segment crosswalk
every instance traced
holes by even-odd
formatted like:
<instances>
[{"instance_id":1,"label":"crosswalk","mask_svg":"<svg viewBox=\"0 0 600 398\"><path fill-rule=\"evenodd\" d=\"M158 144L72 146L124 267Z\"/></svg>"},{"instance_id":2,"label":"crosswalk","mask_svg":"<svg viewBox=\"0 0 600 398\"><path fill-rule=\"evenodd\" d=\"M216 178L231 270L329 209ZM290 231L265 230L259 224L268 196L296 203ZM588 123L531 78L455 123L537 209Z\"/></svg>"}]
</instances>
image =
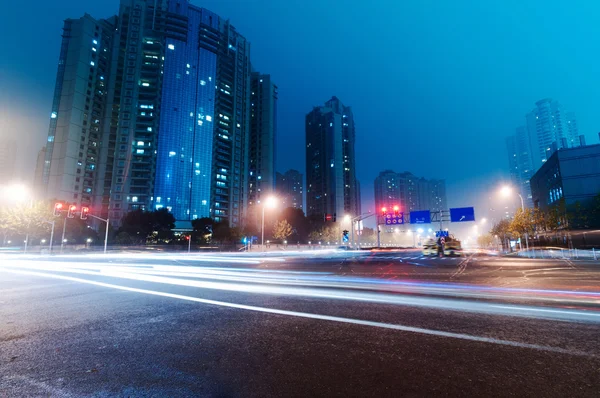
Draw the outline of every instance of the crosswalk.
<instances>
[{"instance_id":1,"label":"crosswalk","mask_svg":"<svg viewBox=\"0 0 600 398\"><path fill-rule=\"evenodd\" d=\"M376 256L375 258L378 260L395 260L399 261L412 260L427 260L438 261L459 260L463 260L468 257L463 256L455 257L449 257L427 256L391 256ZM477 257L477 261L499 261L503 259L499 257Z\"/></svg>"}]
</instances>

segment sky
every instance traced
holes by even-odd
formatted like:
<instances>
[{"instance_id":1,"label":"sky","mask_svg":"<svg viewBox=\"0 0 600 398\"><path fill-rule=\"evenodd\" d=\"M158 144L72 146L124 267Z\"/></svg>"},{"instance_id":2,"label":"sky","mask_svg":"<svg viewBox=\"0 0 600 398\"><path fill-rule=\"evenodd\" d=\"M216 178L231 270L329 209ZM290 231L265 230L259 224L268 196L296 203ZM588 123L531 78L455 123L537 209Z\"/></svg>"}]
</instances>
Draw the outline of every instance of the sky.
<instances>
[{"instance_id":1,"label":"sky","mask_svg":"<svg viewBox=\"0 0 600 398\"><path fill-rule=\"evenodd\" d=\"M586 135L587 143L598 143L600 92L600 3L590 1L536 0L500 1L462 0L372 0L192 0L193 4L210 9L228 20L251 42L251 61L258 71L271 74L279 89L277 167L280 172L294 167L304 173L304 136L304 117L309 111L335 95L353 109L357 131L357 176L361 183L363 211L373 210L373 181L381 170L409 171L420 177L446 179L450 207L474 206L483 214L498 187L508 178L505 138L524 122L524 116L540 98L553 98L575 113L581 134ZM52 2L31 0L20 2L4 2L0 20L0 137L18 139L21 178L32 179L37 151L45 144L55 80L63 20L89 14L99 19L117 14L119 0L61 0Z\"/></svg>"}]
</instances>

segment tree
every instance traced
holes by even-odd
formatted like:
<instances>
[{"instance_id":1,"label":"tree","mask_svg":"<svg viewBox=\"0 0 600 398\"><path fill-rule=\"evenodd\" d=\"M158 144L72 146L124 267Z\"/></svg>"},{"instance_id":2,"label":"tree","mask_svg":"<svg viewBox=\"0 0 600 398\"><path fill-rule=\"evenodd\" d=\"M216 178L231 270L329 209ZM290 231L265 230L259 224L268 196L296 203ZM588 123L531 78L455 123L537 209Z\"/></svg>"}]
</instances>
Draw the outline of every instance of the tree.
<instances>
[{"instance_id":1,"label":"tree","mask_svg":"<svg viewBox=\"0 0 600 398\"><path fill-rule=\"evenodd\" d=\"M51 227L50 223L54 220L52 205L48 202L34 202L31 204L20 204L8 206L3 208L0 214L0 229L5 237L11 234L24 236L28 234L30 238L38 238L48 235Z\"/></svg>"},{"instance_id":2,"label":"tree","mask_svg":"<svg viewBox=\"0 0 600 398\"><path fill-rule=\"evenodd\" d=\"M510 229L511 221L507 219L503 219L497 223L491 228L490 233L493 235L498 236L499 239L501 239L503 247L505 246L506 242L506 237L510 237L511 233Z\"/></svg>"},{"instance_id":3,"label":"tree","mask_svg":"<svg viewBox=\"0 0 600 398\"><path fill-rule=\"evenodd\" d=\"M372 244L376 243L376 233L374 229L373 228L363 227L362 232L360 236L360 242L364 244Z\"/></svg>"},{"instance_id":4,"label":"tree","mask_svg":"<svg viewBox=\"0 0 600 398\"><path fill-rule=\"evenodd\" d=\"M213 233L213 225L214 221L211 218L205 217L204 218L200 218L192 221L192 226L194 231L194 235L199 243L204 244L209 243Z\"/></svg>"},{"instance_id":5,"label":"tree","mask_svg":"<svg viewBox=\"0 0 600 398\"><path fill-rule=\"evenodd\" d=\"M283 221L278 221L275 225L273 233L273 237L274 239L283 241L287 239L288 237L292 235L293 232L292 227L288 222L287 220L281 220Z\"/></svg>"},{"instance_id":6,"label":"tree","mask_svg":"<svg viewBox=\"0 0 600 398\"><path fill-rule=\"evenodd\" d=\"M534 213L532 209L527 208L523 210L518 208L514 217L510 222L508 230L512 236L519 237L523 236L527 234L531 235L535 230L535 217Z\"/></svg>"},{"instance_id":7,"label":"tree","mask_svg":"<svg viewBox=\"0 0 600 398\"><path fill-rule=\"evenodd\" d=\"M163 242L168 242L173 236L172 230L175 226L175 217L165 208L150 212L141 210L137 210L127 213L122 220L122 225L119 232L126 232L130 237L133 243L145 243L150 242L154 243Z\"/></svg>"},{"instance_id":8,"label":"tree","mask_svg":"<svg viewBox=\"0 0 600 398\"><path fill-rule=\"evenodd\" d=\"M482 235L477 238L477 242L480 248L487 248L492 246L494 242L494 237L490 234L486 234Z\"/></svg>"},{"instance_id":9,"label":"tree","mask_svg":"<svg viewBox=\"0 0 600 398\"><path fill-rule=\"evenodd\" d=\"M282 211L278 218L279 221L285 220L291 225L292 229L292 236L294 240L299 241L306 241L308 237L310 226L309 220L305 217L304 213L301 209L289 207Z\"/></svg>"}]
</instances>

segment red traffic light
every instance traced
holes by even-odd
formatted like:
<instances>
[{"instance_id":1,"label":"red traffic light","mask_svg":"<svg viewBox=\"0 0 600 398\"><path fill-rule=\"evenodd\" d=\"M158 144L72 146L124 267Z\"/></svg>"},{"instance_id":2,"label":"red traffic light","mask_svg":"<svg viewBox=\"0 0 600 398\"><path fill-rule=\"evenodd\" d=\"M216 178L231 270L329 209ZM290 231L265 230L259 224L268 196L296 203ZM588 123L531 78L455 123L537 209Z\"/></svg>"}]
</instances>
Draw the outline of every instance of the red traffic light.
<instances>
[{"instance_id":1,"label":"red traffic light","mask_svg":"<svg viewBox=\"0 0 600 398\"><path fill-rule=\"evenodd\" d=\"M386 207L382 207L381 211L384 216L387 212L387 208Z\"/></svg>"},{"instance_id":2,"label":"red traffic light","mask_svg":"<svg viewBox=\"0 0 600 398\"><path fill-rule=\"evenodd\" d=\"M63 208L63 204L61 203L55 203L54 208L54 216L56 217L60 216L60 214Z\"/></svg>"},{"instance_id":3,"label":"red traffic light","mask_svg":"<svg viewBox=\"0 0 600 398\"><path fill-rule=\"evenodd\" d=\"M68 212L67 217L70 218L74 218L74 214L77 208L77 206L75 205L70 205L68 209Z\"/></svg>"},{"instance_id":4,"label":"red traffic light","mask_svg":"<svg viewBox=\"0 0 600 398\"><path fill-rule=\"evenodd\" d=\"M398 212L399 210L399 206L397 205L396 204L393 208L394 212Z\"/></svg>"},{"instance_id":5,"label":"red traffic light","mask_svg":"<svg viewBox=\"0 0 600 398\"><path fill-rule=\"evenodd\" d=\"M87 207L82 207L81 212L81 218L82 220L86 220L88 218L89 208Z\"/></svg>"},{"instance_id":6,"label":"red traffic light","mask_svg":"<svg viewBox=\"0 0 600 398\"><path fill-rule=\"evenodd\" d=\"M333 217L331 216L333 215L327 214L326 217L326 221L331 221Z\"/></svg>"}]
</instances>

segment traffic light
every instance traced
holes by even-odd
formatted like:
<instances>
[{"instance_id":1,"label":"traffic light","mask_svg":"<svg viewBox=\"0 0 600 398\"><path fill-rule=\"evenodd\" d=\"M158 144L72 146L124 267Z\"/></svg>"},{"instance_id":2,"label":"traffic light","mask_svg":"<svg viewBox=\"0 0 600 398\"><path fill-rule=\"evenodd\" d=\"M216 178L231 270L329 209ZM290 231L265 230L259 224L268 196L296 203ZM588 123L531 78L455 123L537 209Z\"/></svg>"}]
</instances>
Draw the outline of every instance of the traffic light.
<instances>
[{"instance_id":1,"label":"traffic light","mask_svg":"<svg viewBox=\"0 0 600 398\"><path fill-rule=\"evenodd\" d=\"M335 212L333 215L333 222L337 222L336 221L337 216Z\"/></svg>"},{"instance_id":2,"label":"traffic light","mask_svg":"<svg viewBox=\"0 0 600 398\"><path fill-rule=\"evenodd\" d=\"M81 220L86 220L88 218L89 208L87 207L82 207L81 212Z\"/></svg>"},{"instance_id":3,"label":"traffic light","mask_svg":"<svg viewBox=\"0 0 600 398\"><path fill-rule=\"evenodd\" d=\"M63 204L61 203L55 203L54 208L54 215L55 217L59 217L63 208Z\"/></svg>"},{"instance_id":4,"label":"traffic light","mask_svg":"<svg viewBox=\"0 0 600 398\"><path fill-rule=\"evenodd\" d=\"M76 205L70 205L68 209L67 217L69 218L73 218L75 217L74 213L75 213L77 208Z\"/></svg>"},{"instance_id":5,"label":"traffic light","mask_svg":"<svg viewBox=\"0 0 600 398\"><path fill-rule=\"evenodd\" d=\"M348 237L349 232L348 230L344 230L342 233L343 236L342 237L343 242L346 243L349 241L349 235Z\"/></svg>"},{"instance_id":6,"label":"traffic light","mask_svg":"<svg viewBox=\"0 0 600 398\"><path fill-rule=\"evenodd\" d=\"M399 216L399 211L400 209L398 205L396 205L393 207L394 215L395 216Z\"/></svg>"},{"instance_id":7,"label":"traffic light","mask_svg":"<svg viewBox=\"0 0 600 398\"><path fill-rule=\"evenodd\" d=\"M385 216L387 213L387 209L386 207L382 207L381 211L383 216Z\"/></svg>"}]
</instances>

